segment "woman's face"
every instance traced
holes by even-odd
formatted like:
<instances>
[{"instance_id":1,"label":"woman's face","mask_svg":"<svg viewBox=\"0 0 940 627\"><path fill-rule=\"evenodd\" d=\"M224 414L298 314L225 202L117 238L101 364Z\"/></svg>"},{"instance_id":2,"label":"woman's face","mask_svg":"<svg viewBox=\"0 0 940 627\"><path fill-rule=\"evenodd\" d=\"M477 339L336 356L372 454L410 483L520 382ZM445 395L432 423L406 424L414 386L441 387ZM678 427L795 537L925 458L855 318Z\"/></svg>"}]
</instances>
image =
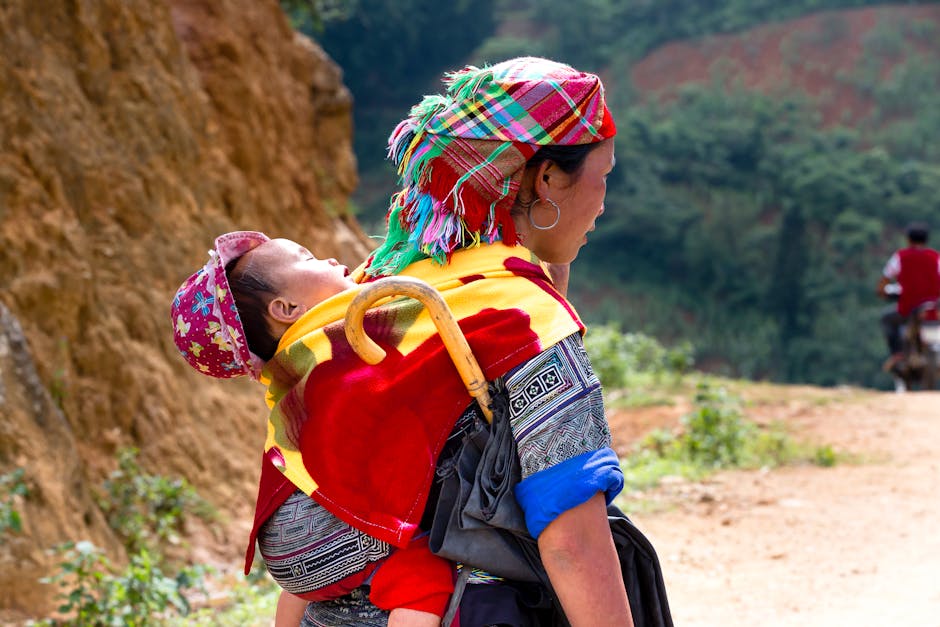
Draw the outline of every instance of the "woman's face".
<instances>
[{"instance_id":1,"label":"woman's face","mask_svg":"<svg viewBox=\"0 0 940 627\"><path fill-rule=\"evenodd\" d=\"M568 263L574 260L581 248L587 241L587 233L594 230L596 218L603 213L607 176L615 165L613 139L601 141L588 155L580 171L570 175L563 172L556 166L552 165L544 173L548 175L548 183L542 176L542 185L536 184L541 198L551 198L558 206L561 213L557 223L552 229L542 230L529 227L525 236L525 245L543 261L551 263ZM548 226L555 220L556 212L549 202L542 200L534 204L530 212L531 220L538 225Z\"/></svg>"}]
</instances>

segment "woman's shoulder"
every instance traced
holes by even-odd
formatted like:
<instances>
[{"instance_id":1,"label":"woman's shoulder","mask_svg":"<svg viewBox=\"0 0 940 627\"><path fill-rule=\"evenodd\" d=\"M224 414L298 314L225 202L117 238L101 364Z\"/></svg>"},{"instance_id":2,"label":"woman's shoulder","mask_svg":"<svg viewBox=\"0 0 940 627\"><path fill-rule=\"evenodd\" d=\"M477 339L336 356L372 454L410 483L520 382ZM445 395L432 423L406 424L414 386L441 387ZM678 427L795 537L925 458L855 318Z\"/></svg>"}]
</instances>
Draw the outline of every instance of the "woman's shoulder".
<instances>
[{"instance_id":1,"label":"woman's shoulder","mask_svg":"<svg viewBox=\"0 0 940 627\"><path fill-rule=\"evenodd\" d=\"M538 354L513 368L504 375L503 380L507 387L513 387L513 383L530 375L534 372L559 367L565 364L570 364L578 366L582 369L591 370L590 359L584 347L581 332L576 331L564 337L560 341L545 348Z\"/></svg>"}]
</instances>

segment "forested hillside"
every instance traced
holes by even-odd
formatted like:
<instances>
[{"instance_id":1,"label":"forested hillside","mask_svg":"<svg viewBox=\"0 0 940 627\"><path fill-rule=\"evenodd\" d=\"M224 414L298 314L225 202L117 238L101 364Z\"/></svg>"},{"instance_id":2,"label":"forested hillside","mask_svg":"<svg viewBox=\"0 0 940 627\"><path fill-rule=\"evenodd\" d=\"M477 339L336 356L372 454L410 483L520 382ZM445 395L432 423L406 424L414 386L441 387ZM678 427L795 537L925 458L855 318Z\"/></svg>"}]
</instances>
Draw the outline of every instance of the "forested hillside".
<instances>
[{"instance_id":1,"label":"forested hillside","mask_svg":"<svg viewBox=\"0 0 940 627\"><path fill-rule=\"evenodd\" d=\"M940 229L940 46L940 4L933 2L875 3L858 0L804 0L782 3L765 0L628 0L454 2L443 6L426 0L287 3L298 24L310 30L342 67L355 99L356 145L363 185L357 196L361 221L375 233L395 179L383 162L384 136L420 95L436 89L439 72L467 62L484 63L519 54L546 55L603 75L618 122L617 167L609 183L607 212L575 268L574 299L587 319L654 334L667 344L690 339L701 368L749 377L828 384L855 383L878 386L889 382L878 368L884 351L876 319L882 306L872 290L888 253L902 243L901 227L911 219L933 220Z\"/></svg>"}]
</instances>

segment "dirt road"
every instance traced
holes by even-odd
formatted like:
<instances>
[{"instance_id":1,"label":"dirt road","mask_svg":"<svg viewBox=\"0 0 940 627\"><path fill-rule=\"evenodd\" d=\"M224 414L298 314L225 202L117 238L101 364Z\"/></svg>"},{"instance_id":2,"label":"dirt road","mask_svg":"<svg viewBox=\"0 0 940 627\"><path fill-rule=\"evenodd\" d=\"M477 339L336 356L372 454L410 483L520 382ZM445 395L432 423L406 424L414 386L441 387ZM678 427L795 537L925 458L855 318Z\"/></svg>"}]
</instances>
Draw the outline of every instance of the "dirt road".
<instances>
[{"instance_id":1,"label":"dirt road","mask_svg":"<svg viewBox=\"0 0 940 627\"><path fill-rule=\"evenodd\" d=\"M665 511L632 516L654 543L661 557L676 625L681 627L714 626L940 626L940 393L893 394L846 391L843 398L825 399L802 396L798 390L775 402L770 396L748 413L759 420L780 419L790 424L797 435L818 443L826 443L857 458L828 468L807 465L770 471L724 472L703 484L669 483L653 495L669 504ZM630 420L624 414L611 422L616 434L616 423Z\"/></svg>"}]
</instances>

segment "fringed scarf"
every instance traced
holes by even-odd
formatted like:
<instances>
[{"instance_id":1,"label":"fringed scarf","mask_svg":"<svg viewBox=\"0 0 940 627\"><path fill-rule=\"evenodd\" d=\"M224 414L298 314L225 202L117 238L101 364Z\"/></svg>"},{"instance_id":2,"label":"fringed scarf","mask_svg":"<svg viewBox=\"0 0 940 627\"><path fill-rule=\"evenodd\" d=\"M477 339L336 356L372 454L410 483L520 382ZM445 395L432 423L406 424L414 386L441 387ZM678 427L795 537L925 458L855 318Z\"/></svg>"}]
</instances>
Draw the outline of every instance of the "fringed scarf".
<instances>
[{"instance_id":1,"label":"fringed scarf","mask_svg":"<svg viewBox=\"0 0 940 627\"><path fill-rule=\"evenodd\" d=\"M388 216L388 237L367 261L366 273L373 277L394 275L417 260L431 258L442 266L455 250L501 240L511 246L518 243L510 212L517 195L526 161L541 147L551 145L574 145L598 142L613 136L617 132L604 100L603 87L597 76L577 71L566 65L530 57L515 59L482 69L471 66L445 76L446 94L426 96L395 129L389 139L388 157L397 165L401 190L392 197Z\"/></svg>"}]
</instances>

